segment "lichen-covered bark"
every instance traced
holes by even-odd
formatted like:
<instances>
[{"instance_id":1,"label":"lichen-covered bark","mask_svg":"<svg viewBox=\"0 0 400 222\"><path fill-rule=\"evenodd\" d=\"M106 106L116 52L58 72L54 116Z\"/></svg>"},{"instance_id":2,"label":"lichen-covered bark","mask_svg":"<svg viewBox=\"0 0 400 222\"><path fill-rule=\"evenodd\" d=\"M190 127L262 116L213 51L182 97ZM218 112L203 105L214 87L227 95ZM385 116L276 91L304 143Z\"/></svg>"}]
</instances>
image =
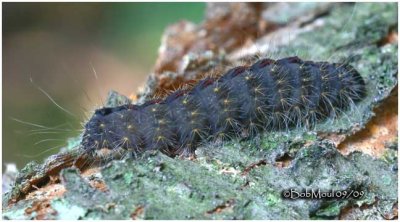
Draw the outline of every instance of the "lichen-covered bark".
<instances>
[{"instance_id":1,"label":"lichen-covered bark","mask_svg":"<svg viewBox=\"0 0 400 222\"><path fill-rule=\"evenodd\" d=\"M223 7L219 5L209 5L207 19L204 24L185 31L192 32L194 40L182 41L168 41L168 35L180 40L179 25L168 32L163 44L169 44L166 50L180 43L181 51L164 62L162 53L157 64L156 73L151 75L145 91L140 94L142 99L150 97L171 86L179 86L191 79L199 78L210 70L225 70L228 64L239 64L247 61L241 59L258 53L275 58L297 54L301 57L332 61L346 60L356 68L367 82L368 96L356 108L335 120L321 123L312 131L301 129L285 132L269 132L250 140L235 140L223 143L210 143L198 148L195 157L190 159L170 158L159 152L150 152L136 160L120 160L101 166L81 171L70 167L72 158L77 156L75 148L79 138L72 140L70 146L64 153L47 159L44 164L31 163L21 170L12 189L3 196L3 218L14 219L243 219L397 219L397 166L397 126L389 125L393 121L397 121L397 109L384 108L397 106L397 3L358 3L355 8L350 4L295 3L291 4L261 4ZM311 188L325 191L354 190L364 193L361 198L289 200L282 197L282 191L286 189L302 190ZM236 28L246 25L236 23L245 17L253 24L261 25L267 30L258 36L250 29L247 42L235 41L221 46L226 52L222 52L214 45L236 37L235 32L223 31L213 32L212 23L216 30L222 24ZM106 104L115 105L128 100L113 93ZM380 152L366 152L365 147L379 147ZM231 16L236 10L244 11L243 17ZM205 29L209 32L205 37L196 35ZM196 41L196 47L183 47L191 42ZM210 12L219 13L225 16L211 16ZM291 35L289 43L284 39ZM168 51L163 54L171 56Z\"/></svg>"}]
</instances>

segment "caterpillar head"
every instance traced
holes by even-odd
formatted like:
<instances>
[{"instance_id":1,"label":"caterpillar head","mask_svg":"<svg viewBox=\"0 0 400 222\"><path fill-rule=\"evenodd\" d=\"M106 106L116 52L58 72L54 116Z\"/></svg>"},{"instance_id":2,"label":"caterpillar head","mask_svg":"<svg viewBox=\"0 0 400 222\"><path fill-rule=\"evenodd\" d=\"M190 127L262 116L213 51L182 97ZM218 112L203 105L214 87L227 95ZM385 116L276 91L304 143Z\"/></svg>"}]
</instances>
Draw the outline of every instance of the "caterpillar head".
<instances>
[{"instance_id":1,"label":"caterpillar head","mask_svg":"<svg viewBox=\"0 0 400 222\"><path fill-rule=\"evenodd\" d=\"M139 140L136 131L138 125L135 120L135 111L125 106L119 106L121 107L109 108L104 108L96 110L94 114L86 124L81 145L85 152L92 156L104 158L122 156L129 152L134 153L138 152Z\"/></svg>"}]
</instances>

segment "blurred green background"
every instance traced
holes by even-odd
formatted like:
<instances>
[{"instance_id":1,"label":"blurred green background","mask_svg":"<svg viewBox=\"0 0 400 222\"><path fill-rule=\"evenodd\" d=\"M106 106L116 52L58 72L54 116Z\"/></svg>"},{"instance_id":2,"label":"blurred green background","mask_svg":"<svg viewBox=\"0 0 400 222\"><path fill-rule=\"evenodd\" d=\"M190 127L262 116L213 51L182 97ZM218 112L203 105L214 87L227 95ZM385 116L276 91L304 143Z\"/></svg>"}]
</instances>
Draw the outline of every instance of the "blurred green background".
<instances>
[{"instance_id":1,"label":"blurred green background","mask_svg":"<svg viewBox=\"0 0 400 222\"><path fill-rule=\"evenodd\" d=\"M30 161L35 160L40 162L46 157L58 151L59 147L66 144L67 138L78 135L82 128L81 124L86 120L90 111L100 106L105 99L108 91L112 89L126 95L136 92L137 88L142 85L155 62L162 34L166 27L183 19L198 23L202 20L205 8L205 3L3 3L3 136L3 164L13 162L20 168ZM60 105L74 114L72 116L61 110L37 88L42 88ZM21 121L53 128L45 129L27 124ZM93 73L93 67L97 74L98 80ZM34 84L29 80L33 79Z\"/></svg>"}]
</instances>

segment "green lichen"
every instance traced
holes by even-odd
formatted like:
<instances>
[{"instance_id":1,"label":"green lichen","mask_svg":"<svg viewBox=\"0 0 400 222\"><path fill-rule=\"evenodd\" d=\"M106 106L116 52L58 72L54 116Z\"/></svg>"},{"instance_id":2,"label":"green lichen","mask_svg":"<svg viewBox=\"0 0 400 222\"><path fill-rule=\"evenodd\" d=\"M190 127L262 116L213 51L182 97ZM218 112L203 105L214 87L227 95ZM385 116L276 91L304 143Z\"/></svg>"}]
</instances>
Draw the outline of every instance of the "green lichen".
<instances>
[{"instance_id":1,"label":"green lichen","mask_svg":"<svg viewBox=\"0 0 400 222\"><path fill-rule=\"evenodd\" d=\"M127 97L118 93L118 92L112 90L112 91L109 92L107 97L105 106L108 107L114 107L127 104L130 104L132 101Z\"/></svg>"},{"instance_id":2,"label":"green lichen","mask_svg":"<svg viewBox=\"0 0 400 222\"><path fill-rule=\"evenodd\" d=\"M57 218L63 218L61 219L70 220L75 220L82 219L87 211L85 209L77 206L72 203L69 203L67 200L63 199L56 199L51 202L52 209L54 209L57 213ZM52 218L52 219L56 219L56 218Z\"/></svg>"},{"instance_id":3,"label":"green lichen","mask_svg":"<svg viewBox=\"0 0 400 222\"><path fill-rule=\"evenodd\" d=\"M21 208L15 208L12 210L8 210L10 211L3 212L3 218L6 219L19 220L23 220L34 219L31 217L26 215L24 210L30 206L26 203L23 203L25 204L19 207Z\"/></svg>"},{"instance_id":4,"label":"green lichen","mask_svg":"<svg viewBox=\"0 0 400 222\"><path fill-rule=\"evenodd\" d=\"M383 203L382 208L396 202L396 174L391 174L386 163L372 158L364 154L356 153L347 158L341 155L332 144L325 142L317 142L309 147L303 147L297 153L290 167L282 169L277 168L270 164L260 166L251 170L246 177L228 173L222 173L216 168L211 169L201 162L170 158L159 152L148 153L142 158L136 161L130 160L115 161L105 166L101 172L101 176L108 189L105 193L91 187L88 182L80 176L78 171L72 169L62 170L61 177L67 191L63 198L52 201L52 208L58 211L66 213L65 209L73 209L73 213L67 215L60 213L54 218L87 219L130 219L137 208L143 208L141 214L136 216L145 219L282 219L333 218L337 217L343 207L353 203L362 204L360 199L347 199L335 201L325 200L290 200L282 198L281 194L283 190L292 188L296 190L318 188L324 190L347 190L362 187L369 195L389 202ZM246 156L245 149L237 155ZM369 165L367 170L363 165L367 160ZM380 171L373 175L367 175L371 171ZM217 212L212 210L225 205ZM222 151L231 147L224 146Z\"/></svg>"}]
</instances>

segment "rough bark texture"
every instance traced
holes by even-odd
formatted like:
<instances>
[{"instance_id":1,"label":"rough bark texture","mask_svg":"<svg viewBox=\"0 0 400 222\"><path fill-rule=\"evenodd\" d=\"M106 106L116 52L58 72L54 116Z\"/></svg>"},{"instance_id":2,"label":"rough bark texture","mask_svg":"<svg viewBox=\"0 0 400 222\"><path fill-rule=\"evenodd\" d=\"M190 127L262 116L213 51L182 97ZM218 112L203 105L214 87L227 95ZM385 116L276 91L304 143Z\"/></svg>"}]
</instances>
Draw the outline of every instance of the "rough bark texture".
<instances>
[{"instance_id":1,"label":"rough bark texture","mask_svg":"<svg viewBox=\"0 0 400 222\"><path fill-rule=\"evenodd\" d=\"M199 26L186 22L181 22L168 28L163 37L160 55L155 68L142 92L138 94L139 102L202 78L207 73L219 73L235 65L252 62L257 55L276 58L297 55L304 59L335 61L345 60L355 67L367 82L368 96L354 110L336 120L321 122L313 132L301 129L288 132L270 132L251 140L234 140L223 144L213 143L197 148L195 158L185 159L168 157L158 152L148 153L138 160L118 160L100 167L85 168L82 159L75 162L82 170L71 168L79 138L72 139L70 145L57 155L48 158L43 164L31 163L19 172L13 185L3 197L3 218L12 219L253 219L397 219L397 66L397 3L370 3L346 4L316 3L267 4L231 3L208 4L205 22ZM297 190L318 188L324 191L355 190L364 192L361 198L288 200L282 197L282 191L291 188ZM114 106L127 102L126 98L111 92L107 105Z\"/></svg>"}]
</instances>

